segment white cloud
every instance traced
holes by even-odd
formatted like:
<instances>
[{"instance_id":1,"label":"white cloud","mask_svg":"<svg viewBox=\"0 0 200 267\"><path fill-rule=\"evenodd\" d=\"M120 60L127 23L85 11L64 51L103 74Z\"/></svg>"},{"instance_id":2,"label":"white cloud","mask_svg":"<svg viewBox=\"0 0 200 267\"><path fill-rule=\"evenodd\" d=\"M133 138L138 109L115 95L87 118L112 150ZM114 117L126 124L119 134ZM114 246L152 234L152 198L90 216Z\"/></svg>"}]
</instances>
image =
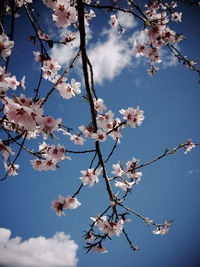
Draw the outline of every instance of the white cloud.
<instances>
[{"instance_id":1,"label":"white cloud","mask_svg":"<svg viewBox=\"0 0 200 267\"><path fill-rule=\"evenodd\" d=\"M72 240L70 240L70 235L66 235L62 232L56 233L52 238L46 238L42 236L35 238L30 238L24 241L21 241L21 237L10 238L12 232L8 229L0 228L0 266L9 267L34 267L38 266L43 267L75 267L77 263L76 252L79 246Z\"/></svg>"},{"instance_id":2,"label":"white cloud","mask_svg":"<svg viewBox=\"0 0 200 267\"><path fill-rule=\"evenodd\" d=\"M146 31L142 30L138 31L140 30L136 30L133 34L129 39L129 41L130 41L135 45L137 43L143 44L144 43L148 41L148 37L146 33Z\"/></svg>"},{"instance_id":3,"label":"white cloud","mask_svg":"<svg viewBox=\"0 0 200 267\"><path fill-rule=\"evenodd\" d=\"M165 69L166 68L170 67L174 67L178 65L178 61L173 54L172 54L167 50L166 49L168 48L164 47L166 48L162 48L160 52L162 61L161 63L161 67Z\"/></svg>"},{"instance_id":4,"label":"white cloud","mask_svg":"<svg viewBox=\"0 0 200 267\"><path fill-rule=\"evenodd\" d=\"M132 28L137 26L137 23L134 17L135 16L133 16L130 14L123 12L118 12L117 15L120 25L126 29L128 28Z\"/></svg>"},{"instance_id":5,"label":"white cloud","mask_svg":"<svg viewBox=\"0 0 200 267\"><path fill-rule=\"evenodd\" d=\"M115 76L119 75L122 70L131 63L131 59L133 55L133 50L128 41L123 39L116 30L110 29L112 30L105 30L103 34L107 40L98 42L89 49L88 54L91 62L93 66L94 78L95 82L101 84L105 80L112 80Z\"/></svg>"},{"instance_id":6,"label":"white cloud","mask_svg":"<svg viewBox=\"0 0 200 267\"><path fill-rule=\"evenodd\" d=\"M68 66L72 61L76 55L79 50L80 42L79 34L78 31L74 34L76 34L76 37L74 41L72 46L62 45L59 44L55 45L54 46L50 51L50 56L54 59L56 59L59 64L65 67L66 66ZM92 37L92 33L90 29L90 28L87 27L86 29L86 33L87 43Z\"/></svg>"},{"instance_id":7,"label":"white cloud","mask_svg":"<svg viewBox=\"0 0 200 267\"><path fill-rule=\"evenodd\" d=\"M94 38L91 30L87 27L87 53L93 67L94 79L95 83L102 84L106 80L111 81L122 72L122 70L128 66L136 67L141 64L148 63L149 59L142 57L136 57L133 51L136 43L143 43L149 41L146 32L147 31L139 30L134 31L132 35L127 37L127 34L121 35L118 33L117 28L110 27L109 29L103 29L99 35L101 39L94 43ZM79 37L77 33L77 38L75 39L73 47L71 47L56 45L51 50L51 57L57 60L60 65L64 66L68 66L71 62L75 56L79 48ZM160 67L165 68L175 66L178 64L176 59L165 49L161 49L161 58L164 59L160 65ZM126 28L134 28L137 24L133 17L125 13L119 12L118 15L119 20L122 26ZM80 60L76 63L75 67L78 73L82 73L80 62ZM90 42L92 39L92 43Z\"/></svg>"},{"instance_id":8,"label":"white cloud","mask_svg":"<svg viewBox=\"0 0 200 267\"><path fill-rule=\"evenodd\" d=\"M76 38L73 43L73 45L72 47L64 45L54 45L50 52L51 52L50 56L57 61L60 65L64 66L68 66L76 55L77 51L78 53L79 42L79 38Z\"/></svg>"}]
</instances>

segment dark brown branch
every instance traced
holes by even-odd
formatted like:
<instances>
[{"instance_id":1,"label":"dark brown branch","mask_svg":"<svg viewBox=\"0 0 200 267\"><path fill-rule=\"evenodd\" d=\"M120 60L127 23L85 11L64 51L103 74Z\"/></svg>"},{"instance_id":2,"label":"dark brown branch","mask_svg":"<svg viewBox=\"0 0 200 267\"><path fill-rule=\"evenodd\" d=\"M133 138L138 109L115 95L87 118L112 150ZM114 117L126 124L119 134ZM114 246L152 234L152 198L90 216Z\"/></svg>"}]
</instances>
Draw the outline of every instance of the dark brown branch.
<instances>
[{"instance_id":1,"label":"dark brown branch","mask_svg":"<svg viewBox=\"0 0 200 267\"><path fill-rule=\"evenodd\" d=\"M74 151L66 149L65 150L66 152L71 153L79 154L86 153L96 152L96 150L90 150L78 151Z\"/></svg>"},{"instance_id":2,"label":"dark brown branch","mask_svg":"<svg viewBox=\"0 0 200 267\"><path fill-rule=\"evenodd\" d=\"M15 13L15 0L12 0L11 7L11 27L10 38L9 38L12 42L14 34L14 29ZM5 68L5 72L7 72L9 62L10 58L10 55L8 58L7 56Z\"/></svg>"},{"instance_id":3,"label":"dark brown branch","mask_svg":"<svg viewBox=\"0 0 200 267\"><path fill-rule=\"evenodd\" d=\"M106 164L110 158L117 146L118 140L118 138L116 138L116 140L111 152L110 153L107 158L104 162Z\"/></svg>"},{"instance_id":4,"label":"dark brown branch","mask_svg":"<svg viewBox=\"0 0 200 267\"><path fill-rule=\"evenodd\" d=\"M133 246L131 241L128 236L128 235L124 229L124 227L122 231L126 238L132 250L133 248L134 251L137 250L139 249L135 246Z\"/></svg>"},{"instance_id":5,"label":"dark brown branch","mask_svg":"<svg viewBox=\"0 0 200 267\"><path fill-rule=\"evenodd\" d=\"M92 119L92 121L94 128L94 132L97 132L98 126L97 128L96 116L96 112L94 106L94 104L90 88L88 71L87 67L88 61L87 53L86 52L86 43L85 38L86 34L85 31L84 10L84 4L81 0L77 0L78 14L79 27L80 37L80 48L82 61L82 65L85 83L85 86L90 106L90 110ZM106 187L111 201L113 201L113 194L109 180L107 174L102 156L100 149L99 143L97 140L95 143L96 149L99 159L99 163L101 164L103 171L103 176L105 180L106 184ZM112 208L115 209L115 207Z\"/></svg>"}]
</instances>

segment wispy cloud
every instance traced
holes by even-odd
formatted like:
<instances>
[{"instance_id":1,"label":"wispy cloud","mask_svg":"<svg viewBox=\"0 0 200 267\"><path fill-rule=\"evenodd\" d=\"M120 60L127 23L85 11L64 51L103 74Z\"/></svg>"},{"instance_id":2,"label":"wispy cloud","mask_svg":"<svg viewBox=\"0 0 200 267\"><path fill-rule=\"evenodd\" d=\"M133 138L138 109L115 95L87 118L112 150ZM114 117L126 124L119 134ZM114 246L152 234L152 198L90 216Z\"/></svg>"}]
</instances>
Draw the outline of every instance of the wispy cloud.
<instances>
[{"instance_id":1,"label":"wispy cloud","mask_svg":"<svg viewBox=\"0 0 200 267\"><path fill-rule=\"evenodd\" d=\"M173 54L168 51L167 50L166 48L164 49L165 48L161 49L161 56L162 60L161 64L160 64L162 68L175 67L179 64L178 61Z\"/></svg>"},{"instance_id":2,"label":"wispy cloud","mask_svg":"<svg viewBox=\"0 0 200 267\"><path fill-rule=\"evenodd\" d=\"M11 238L11 230L4 228L0 228L0 266L9 267L34 267L38 266L43 267L75 267L77 264L76 252L79 246L72 240L70 240L70 235L66 235L62 232L56 233L52 238L46 238L42 236L35 238L29 238L28 240L22 241L20 237Z\"/></svg>"},{"instance_id":3,"label":"wispy cloud","mask_svg":"<svg viewBox=\"0 0 200 267\"><path fill-rule=\"evenodd\" d=\"M137 26L137 23L134 17L134 16L131 15L127 13L121 12L117 12L117 15L120 25L126 29L131 28L133 28Z\"/></svg>"},{"instance_id":4,"label":"wispy cloud","mask_svg":"<svg viewBox=\"0 0 200 267\"><path fill-rule=\"evenodd\" d=\"M105 30L103 34L106 40L98 42L89 49L88 54L91 62L93 66L94 78L97 83L101 84L105 80L112 80L115 76L119 75L122 70L127 66L130 65L133 54L132 48L128 42L121 37L120 37L118 31L113 29L114 30Z\"/></svg>"},{"instance_id":5,"label":"wispy cloud","mask_svg":"<svg viewBox=\"0 0 200 267\"><path fill-rule=\"evenodd\" d=\"M79 48L79 38L76 38L73 43L73 46L59 45L54 45L53 49L51 49L51 52L50 56L57 61L60 65L64 66L68 66L76 55L77 52Z\"/></svg>"},{"instance_id":6,"label":"wispy cloud","mask_svg":"<svg viewBox=\"0 0 200 267\"><path fill-rule=\"evenodd\" d=\"M132 33L128 32L129 28L133 29L137 26L137 22L133 17L126 13L118 12L117 15L121 26L128 30L122 35L120 35L117 27L115 28L110 27L106 29L105 28L100 32L98 41L94 36L92 32L88 27L86 36L87 36L87 47L88 56L92 64L93 68L94 79L95 83L102 84L106 80L111 81L123 71L127 67L134 67L146 64L151 60L145 57L136 57L133 50L136 43L143 43L148 41L147 33L143 30L136 30ZM69 47L65 46L55 45L51 51L51 57L56 59L61 66L66 66L71 63L77 52L79 48L79 37L77 33L77 37L74 43L73 47ZM161 49L161 57L165 59L159 65L160 68L165 68L175 66L177 65L177 60L165 49ZM79 71L77 72L82 74L80 63L78 60L75 67Z\"/></svg>"}]
</instances>

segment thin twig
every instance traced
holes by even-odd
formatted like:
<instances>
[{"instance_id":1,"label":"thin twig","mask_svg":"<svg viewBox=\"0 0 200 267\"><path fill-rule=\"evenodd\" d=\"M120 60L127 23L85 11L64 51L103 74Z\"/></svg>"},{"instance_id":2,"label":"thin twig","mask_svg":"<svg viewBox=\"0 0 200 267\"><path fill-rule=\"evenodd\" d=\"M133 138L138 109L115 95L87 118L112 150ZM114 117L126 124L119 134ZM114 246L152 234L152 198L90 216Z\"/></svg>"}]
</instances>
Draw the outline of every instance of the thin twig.
<instances>
[{"instance_id":1,"label":"thin twig","mask_svg":"<svg viewBox=\"0 0 200 267\"><path fill-rule=\"evenodd\" d=\"M73 67L77 60L80 55L80 50L79 50L72 62L69 66L63 73L52 88L48 93L45 98L42 102L40 106L41 108L44 105L49 97L56 88L56 87L59 83L64 77Z\"/></svg>"}]
</instances>

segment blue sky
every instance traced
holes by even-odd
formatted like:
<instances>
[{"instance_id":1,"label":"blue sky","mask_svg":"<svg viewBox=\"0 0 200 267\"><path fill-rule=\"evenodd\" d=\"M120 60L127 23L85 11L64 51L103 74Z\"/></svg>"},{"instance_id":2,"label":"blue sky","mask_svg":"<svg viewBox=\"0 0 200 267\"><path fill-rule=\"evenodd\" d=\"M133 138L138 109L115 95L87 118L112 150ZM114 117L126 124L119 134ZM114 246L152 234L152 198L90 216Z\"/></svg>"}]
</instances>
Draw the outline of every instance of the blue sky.
<instances>
[{"instance_id":1,"label":"blue sky","mask_svg":"<svg viewBox=\"0 0 200 267\"><path fill-rule=\"evenodd\" d=\"M199 210L200 192L199 148L195 148L185 156L182 150L142 169L143 174L141 182L134 187L125 204L145 217L149 217L159 223L163 223L165 219L174 221L167 235L159 236L151 234L154 227L148 228L144 222L135 216L128 216L133 220L124 226L134 244L139 247L138 251L133 252L122 234L118 237L114 236L112 241L108 241L103 245L109 250L105 255L91 252L85 256L83 230L89 230L90 218L103 211L109 202L103 178L92 188L84 187L77 197L82 204L78 209L66 211L66 217L57 217L51 207L51 201L61 195L73 194L80 185L80 170L87 170L92 155L70 155L72 160L62 162L56 171L40 172L33 170L29 160L33 158L23 151L17 163L21 166L18 176L10 177L0 184L0 246L6 245L8 249L0 249L0 267L35 266L55 267L66 266L120 266L153 267L168 266L199 266L200 262ZM142 27L136 19L130 22L133 28L128 29L121 40L116 32L110 29L106 16L99 12L97 17L90 22L90 29L88 33L88 52L94 67L95 87L98 97L102 98L107 108L112 110L116 117L120 117L119 109L139 106L144 112L145 119L142 125L135 129L127 128L122 131L123 137L108 165L108 171L111 176L112 165L121 160L124 164L134 156L142 163L150 161L163 153L166 148L174 149L181 141L185 142L190 138L199 143L199 100L200 94L197 74L178 64L167 51L163 52L163 62L159 66L159 71L151 78L147 73L148 65L145 59L135 57L133 53L133 41L143 38ZM36 84L40 66L34 62L33 50L37 51L39 46L34 46L26 37L34 33L23 12L16 21L14 38L15 44L8 71L20 79L26 74L26 90L24 94L30 97ZM79 126L90 122L89 108L80 96L67 101L61 98L58 92L53 92L45 108L45 113L55 118L62 118L66 125L77 131ZM199 9L183 5L183 24L174 24L170 27L189 37L179 46L182 53L195 60L199 57L200 48L199 21L198 17ZM71 61L78 48L78 40L71 49L53 47L49 53L64 65ZM46 32L56 36L54 23L50 23L50 12L39 6L42 14L40 18ZM69 149L84 149L92 147L88 141L83 147L75 147L69 138L60 136L56 143L62 143ZM81 88L84 93L84 87L81 69L79 63L66 78L74 78L81 82ZM42 81L41 97L53 86L50 82ZM112 148L113 141L101 144L102 151L107 155ZM33 148L43 141L41 137L36 140L26 141L26 145ZM39 262L34 262L33 257L39 251L41 256ZM113 187L114 192L119 192L117 188ZM46 142L53 143L49 137ZM47 262L48 254L51 261ZM66 265L62 265L62 258ZM15 93L21 94L20 90Z\"/></svg>"}]
</instances>

